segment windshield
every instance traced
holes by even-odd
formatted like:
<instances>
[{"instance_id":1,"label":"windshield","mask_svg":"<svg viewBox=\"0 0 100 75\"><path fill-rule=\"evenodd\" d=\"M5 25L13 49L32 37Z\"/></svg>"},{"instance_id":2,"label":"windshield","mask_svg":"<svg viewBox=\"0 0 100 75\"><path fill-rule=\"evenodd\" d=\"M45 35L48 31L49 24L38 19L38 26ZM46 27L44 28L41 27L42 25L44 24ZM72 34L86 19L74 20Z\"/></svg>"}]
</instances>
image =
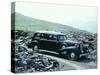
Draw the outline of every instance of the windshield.
<instances>
[{"instance_id":1,"label":"windshield","mask_svg":"<svg viewBox=\"0 0 100 75\"><path fill-rule=\"evenodd\" d=\"M60 41L63 41L67 39L65 35L60 35L59 38Z\"/></svg>"}]
</instances>

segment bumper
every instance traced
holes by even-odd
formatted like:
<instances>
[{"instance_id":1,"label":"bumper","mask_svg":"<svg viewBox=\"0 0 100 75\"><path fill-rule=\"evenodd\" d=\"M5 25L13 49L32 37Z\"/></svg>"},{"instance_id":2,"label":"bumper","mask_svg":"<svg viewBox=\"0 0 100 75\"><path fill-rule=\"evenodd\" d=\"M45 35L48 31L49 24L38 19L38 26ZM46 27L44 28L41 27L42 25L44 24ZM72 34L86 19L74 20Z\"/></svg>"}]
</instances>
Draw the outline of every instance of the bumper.
<instances>
[{"instance_id":1,"label":"bumper","mask_svg":"<svg viewBox=\"0 0 100 75\"><path fill-rule=\"evenodd\" d=\"M85 56L87 56L91 53L83 53L85 54L80 54L80 57Z\"/></svg>"}]
</instances>

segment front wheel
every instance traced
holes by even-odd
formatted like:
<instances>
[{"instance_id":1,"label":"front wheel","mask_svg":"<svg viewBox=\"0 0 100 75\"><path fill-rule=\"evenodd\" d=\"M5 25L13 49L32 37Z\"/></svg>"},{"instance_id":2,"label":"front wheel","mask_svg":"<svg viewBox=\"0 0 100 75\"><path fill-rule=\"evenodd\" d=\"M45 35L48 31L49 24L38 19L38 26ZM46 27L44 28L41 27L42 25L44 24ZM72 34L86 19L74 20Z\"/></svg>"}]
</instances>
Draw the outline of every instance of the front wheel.
<instances>
[{"instance_id":1,"label":"front wheel","mask_svg":"<svg viewBox=\"0 0 100 75\"><path fill-rule=\"evenodd\" d=\"M73 61L78 59L79 58L78 54L74 53L76 52L71 52L69 53L68 54L68 59Z\"/></svg>"}]
</instances>

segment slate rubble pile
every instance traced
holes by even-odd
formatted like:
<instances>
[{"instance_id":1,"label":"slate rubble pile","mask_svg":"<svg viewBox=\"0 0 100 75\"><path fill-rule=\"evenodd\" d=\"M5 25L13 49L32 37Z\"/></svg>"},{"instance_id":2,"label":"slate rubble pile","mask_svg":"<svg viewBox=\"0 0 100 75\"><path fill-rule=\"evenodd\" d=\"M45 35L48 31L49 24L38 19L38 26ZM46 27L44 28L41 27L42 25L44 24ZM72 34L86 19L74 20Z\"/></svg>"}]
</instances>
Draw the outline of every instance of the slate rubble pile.
<instances>
[{"instance_id":1,"label":"slate rubble pile","mask_svg":"<svg viewBox=\"0 0 100 75\"><path fill-rule=\"evenodd\" d=\"M14 35L15 39L12 38L11 40L12 48L11 46L12 50L11 49L12 53L12 58L14 59L12 59L15 63L15 72L18 73L34 72L39 72L37 71L41 72L44 71L42 72L47 71L58 71L59 69L59 65L58 61L47 57L43 55L39 55L38 53L33 53L32 49L29 49L27 46L28 41L29 43L30 38L27 37L29 37L31 36L26 37L28 36L25 36L29 34L26 33L26 34L21 31L18 32L17 30L16 33L17 31L16 35L15 36Z\"/></svg>"},{"instance_id":2,"label":"slate rubble pile","mask_svg":"<svg viewBox=\"0 0 100 75\"><path fill-rule=\"evenodd\" d=\"M61 31L66 34L67 39L75 41L81 42L85 43L84 42L88 44L89 44L90 53L88 57L89 59L94 60L92 61L96 63L97 61L97 33L93 33L95 34L89 32L83 31L68 31L70 32L63 31L65 32Z\"/></svg>"},{"instance_id":3,"label":"slate rubble pile","mask_svg":"<svg viewBox=\"0 0 100 75\"><path fill-rule=\"evenodd\" d=\"M81 42L85 43L84 42L88 44L89 44L89 48L91 52L90 53L89 58L94 60L95 63L97 60L97 33L92 34L94 33L92 33L83 31L84 32L80 31L82 32L78 31L80 32L74 31L76 32L72 31L68 31L70 32L65 32L66 35L69 40L70 40Z\"/></svg>"}]
</instances>

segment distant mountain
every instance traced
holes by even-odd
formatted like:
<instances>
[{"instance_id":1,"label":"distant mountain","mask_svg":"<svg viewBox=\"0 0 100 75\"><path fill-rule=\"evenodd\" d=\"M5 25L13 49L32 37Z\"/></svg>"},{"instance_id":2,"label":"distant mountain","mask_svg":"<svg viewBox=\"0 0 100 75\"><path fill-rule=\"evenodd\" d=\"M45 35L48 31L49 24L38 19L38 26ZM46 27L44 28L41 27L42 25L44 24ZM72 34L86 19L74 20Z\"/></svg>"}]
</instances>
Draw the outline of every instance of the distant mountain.
<instances>
[{"instance_id":1,"label":"distant mountain","mask_svg":"<svg viewBox=\"0 0 100 75\"><path fill-rule=\"evenodd\" d=\"M79 29L71 27L70 26L57 23L50 22L38 19L33 18L26 16L23 15L18 13L14 13L11 15L12 21L14 21L14 15L15 17L15 29L29 31L43 30L57 31L65 32L70 31L79 31ZM13 22L12 23L13 26ZM80 31L81 31L81 30L80 29Z\"/></svg>"}]
</instances>

